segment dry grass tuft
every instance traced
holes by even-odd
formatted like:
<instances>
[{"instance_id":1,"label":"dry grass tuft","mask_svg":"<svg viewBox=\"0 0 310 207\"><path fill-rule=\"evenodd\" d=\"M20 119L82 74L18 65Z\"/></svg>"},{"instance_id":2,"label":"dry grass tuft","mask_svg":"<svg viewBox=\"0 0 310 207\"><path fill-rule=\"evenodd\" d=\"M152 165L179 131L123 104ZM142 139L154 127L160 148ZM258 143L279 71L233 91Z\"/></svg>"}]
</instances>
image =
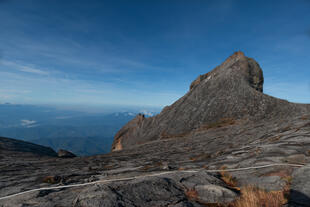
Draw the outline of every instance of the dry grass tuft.
<instances>
[{"instance_id":1,"label":"dry grass tuft","mask_svg":"<svg viewBox=\"0 0 310 207\"><path fill-rule=\"evenodd\" d=\"M231 204L228 206L233 207L280 207L285 204L287 203L286 194L285 196L285 191L275 191L267 192L265 191L252 186L247 186L249 187L242 188L241 191L241 196L235 201Z\"/></svg>"},{"instance_id":2,"label":"dry grass tuft","mask_svg":"<svg viewBox=\"0 0 310 207\"><path fill-rule=\"evenodd\" d=\"M189 190L185 192L187 193L185 193L188 199L191 200L197 200L198 198L198 192L194 189L189 189Z\"/></svg>"},{"instance_id":3,"label":"dry grass tuft","mask_svg":"<svg viewBox=\"0 0 310 207\"><path fill-rule=\"evenodd\" d=\"M221 170L220 174L221 178L227 185L231 187L235 187L237 186L237 182L236 180L229 172L225 171L227 168L226 166L223 166L219 169Z\"/></svg>"},{"instance_id":4,"label":"dry grass tuft","mask_svg":"<svg viewBox=\"0 0 310 207\"><path fill-rule=\"evenodd\" d=\"M248 187L243 187L240 191L241 196L234 201L230 203L208 203L200 202L197 191L193 189L188 190L186 193L187 198L190 200L195 201L202 205L202 206L211 207L282 207L285 203L286 205L288 201L287 199L289 191L289 187L284 188L283 191L271 191L269 192L265 191L253 186L246 186Z\"/></svg>"}]
</instances>

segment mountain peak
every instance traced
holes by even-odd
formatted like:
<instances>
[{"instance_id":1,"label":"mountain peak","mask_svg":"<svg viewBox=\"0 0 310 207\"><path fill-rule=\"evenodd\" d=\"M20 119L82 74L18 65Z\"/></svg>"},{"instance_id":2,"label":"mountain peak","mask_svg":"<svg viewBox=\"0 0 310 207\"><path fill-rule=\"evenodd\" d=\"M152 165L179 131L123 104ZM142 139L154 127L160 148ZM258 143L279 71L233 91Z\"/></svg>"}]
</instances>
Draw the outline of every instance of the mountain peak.
<instances>
[{"instance_id":1,"label":"mountain peak","mask_svg":"<svg viewBox=\"0 0 310 207\"><path fill-rule=\"evenodd\" d=\"M206 74L200 75L192 82L190 86L190 90L194 89L197 86L201 83L207 82L208 80L213 79L217 77L221 79L229 79L236 83L240 82L245 80L250 86L258 91L263 92L263 87L264 79L262 70L259 65L254 59L246 57L243 52L237 51L232 55L225 60L222 64L218 66L214 69Z\"/></svg>"},{"instance_id":2,"label":"mountain peak","mask_svg":"<svg viewBox=\"0 0 310 207\"><path fill-rule=\"evenodd\" d=\"M310 107L307 105L295 104L263 94L263 85L264 81L263 72L258 63L253 59L245 56L243 52L238 51L229 57L221 64L209 72L200 76L191 83L189 92L182 97L170 106L166 106L159 114L153 117L145 118L135 118L126 125L116 134L112 147L112 151L114 151L156 140L174 137L183 137L193 133L207 125L213 124L223 120L241 120L254 121L288 117L294 115L299 115L308 111Z\"/></svg>"},{"instance_id":3,"label":"mountain peak","mask_svg":"<svg viewBox=\"0 0 310 207\"><path fill-rule=\"evenodd\" d=\"M243 58L246 58L245 54L241 51L237 51L235 52L225 60L222 64L226 65L228 64L232 64L230 63L235 62Z\"/></svg>"}]
</instances>

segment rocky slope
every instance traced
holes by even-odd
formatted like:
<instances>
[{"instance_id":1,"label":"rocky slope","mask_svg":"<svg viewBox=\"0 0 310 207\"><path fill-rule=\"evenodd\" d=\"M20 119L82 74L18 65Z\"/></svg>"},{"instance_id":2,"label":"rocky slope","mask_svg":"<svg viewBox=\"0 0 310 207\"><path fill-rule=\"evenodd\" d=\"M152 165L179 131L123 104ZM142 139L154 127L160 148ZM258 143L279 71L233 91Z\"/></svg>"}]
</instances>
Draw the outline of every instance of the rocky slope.
<instances>
[{"instance_id":1,"label":"rocky slope","mask_svg":"<svg viewBox=\"0 0 310 207\"><path fill-rule=\"evenodd\" d=\"M56 152L52 149L48 147L46 147L28 142L12 139L1 137L0 138L0 155L3 156L11 157L14 155L12 154L21 153L24 155L27 154L31 155L46 156L57 156Z\"/></svg>"},{"instance_id":2,"label":"rocky slope","mask_svg":"<svg viewBox=\"0 0 310 207\"><path fill-rule=\"evenodd\" d=\"M154 117L146 118L141 115L136 117L126 125L116 134L112 148L113 151L126 148L150 141L174 137L185 136L208 125L216 123L223 119L244 120L250 120L254 121L263 119L265 120L275 118L279 119L305 113L310 110L309 105L305 105L290 103L286 101L271 97L262 93L264 80L262 71L259 65L254 59L246 57L242 52L236 52L224 62L207 74L201 75L195 80L191 84L189 92L173 104L164 108L160 114Z\"/></svg>"},{"instance_id":3,"label":"rocky slope","mask_svg":"<svg viewBox=\"0 0 310 207\"><path fill-rule=\"evenodd\" d=\"M285 193L286 198L281 204L272 206L310 206L310 191L308 179L310 175L310 105L293 104L263 94L263 78L261 69L255 61L238 52L212 71L199 77L192 84L188 93L174 104L164 109L159 115L149 118L138 116L121 129L115 137L114 151L108 154L86 157L63 158L35 155L24 157L15 157L10 154L0 155L0 207L23 206L38 206L42 207L63 206L83 207L112 206L163 206L176 207L209 206L234 206L234 199L240 199L244 195L243 188L253 185L272 193ZM43 189L4 199L5 196L33 189L87 183L87 185L56 189ZM240 169L236 171L224 172L224 169ZM21 148L15 148L16 152Z\"/></svg>"}]
</instances>

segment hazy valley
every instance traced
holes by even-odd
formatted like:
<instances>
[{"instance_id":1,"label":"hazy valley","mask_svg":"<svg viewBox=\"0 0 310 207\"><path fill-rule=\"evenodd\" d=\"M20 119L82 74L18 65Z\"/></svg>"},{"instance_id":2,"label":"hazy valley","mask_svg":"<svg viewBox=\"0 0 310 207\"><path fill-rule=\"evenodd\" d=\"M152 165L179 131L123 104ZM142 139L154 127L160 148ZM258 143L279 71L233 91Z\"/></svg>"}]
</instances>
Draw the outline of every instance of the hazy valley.
<instances>
[{"instance_id":1,"label":"hazy valley","mask_svg":"<svg viewBox=\"0 0 310 207\"><path fill-rule=\"evenodd\" d=\"M52 107L28 105L0 104L0 136L5 137L12 137L23 140L46 146L51 147L55 150L64 149L69 150L78 155L90 155L106 153L110 151L115 133L126 123L140 112L136 110L132 110L132 112L120 112L92 113L59 109ZM155 112L148 112L144 109L143 113L149 114Z\"/></svg>"}]
</instances>

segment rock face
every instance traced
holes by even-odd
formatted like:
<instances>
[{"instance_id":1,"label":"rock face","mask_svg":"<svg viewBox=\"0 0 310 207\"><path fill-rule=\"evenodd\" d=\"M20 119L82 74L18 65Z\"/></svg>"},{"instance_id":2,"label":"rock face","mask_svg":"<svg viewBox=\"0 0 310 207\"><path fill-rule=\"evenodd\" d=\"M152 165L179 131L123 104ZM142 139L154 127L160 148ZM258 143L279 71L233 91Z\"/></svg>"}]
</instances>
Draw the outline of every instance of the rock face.
<instances>
[{"instance_id":1,"label":"rock face","mask_svg":"<svg viewBox=\"0 0 310 207\"><path fill-rule=\"evenodd\" d=\"M116 151L118 150L122 150L123 149L122 140L125 139L128 134L134 134L136 133L135 130L139 129L141 125L145 119L145 116L141 114L138 114L136 117L129 122L115 135L115 139L113 143L112 149Z\"/></svg>"},{"instance_id":2,"label":"rock face","mask_svg":"<svg viewBox=\"0 0 310 207\"><path fill-rule=\"evenodd\" d=\"M170 106L165 107L159 115L148 118L142 116L138 116L131 121L120 130L115 136L112 151L120 150L151 141L168 138L185 136L208 125L220 122L224 119L238 120L242 119L251 120L271 119L275 117L279 118L283 118L305 113L310 107L306 105L294 104L286 101L271 97L262 93L264 80L262 70L259 65L254 59L246 57L242 52L236 52L223 63L208 73L200 76L192 82L189 92Z\"/></svg>"},{"instance_id":3,"label":"rock face","mask_svg":"<svg viewBox=\"0 0 310 207\"><path fill-rule=\"evenodd\" d=\"M72 158L77 156L71 152L68 151L63 149L60 149L57 154L58 154L58 157L63 158Z\"/></svg>"}]
</instances>

